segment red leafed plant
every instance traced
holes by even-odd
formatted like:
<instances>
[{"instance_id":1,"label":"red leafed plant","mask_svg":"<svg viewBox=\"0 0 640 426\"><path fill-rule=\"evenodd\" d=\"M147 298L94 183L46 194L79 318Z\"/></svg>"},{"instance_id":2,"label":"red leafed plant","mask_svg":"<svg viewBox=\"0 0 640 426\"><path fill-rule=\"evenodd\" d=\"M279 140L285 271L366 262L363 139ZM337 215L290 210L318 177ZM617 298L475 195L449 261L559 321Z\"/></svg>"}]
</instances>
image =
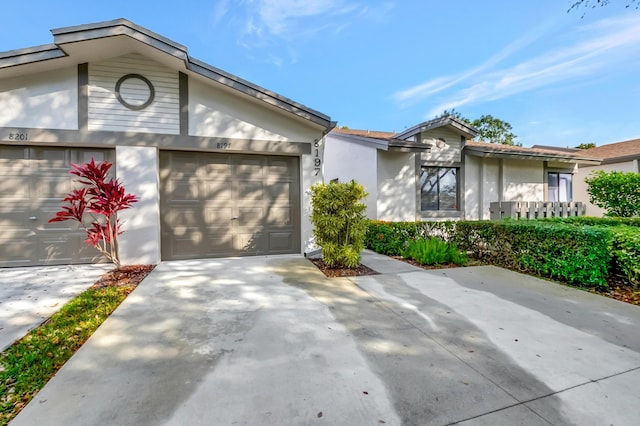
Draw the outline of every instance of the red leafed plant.
<instances>
[{"instance_id":1,"label":"red leafed plant","mask_svg":"<svg viewBox=\"0 0 640 426\"><path fill-rule=\"evenodd\" d=\"M92 245L118 268L120 267L120 261L118 253L117 238L124 232L121 228L121 223L117 217L117 212L131 207L138 199L135 195L127 194L122 184L115 179L107 179L107 175L112 166L110 162L101 162L96 164L92 158L89 163L81 165L72 164L73 169L68 172L79 177L76 181L84 185L82 188L73 190L62 200L64 204L61 208L49 222L56 222L70 220L76 220L86 229L87 235L86 243ZM90 218L90 222L86 224L87 216Z\"/></svg>"}]
</instances>

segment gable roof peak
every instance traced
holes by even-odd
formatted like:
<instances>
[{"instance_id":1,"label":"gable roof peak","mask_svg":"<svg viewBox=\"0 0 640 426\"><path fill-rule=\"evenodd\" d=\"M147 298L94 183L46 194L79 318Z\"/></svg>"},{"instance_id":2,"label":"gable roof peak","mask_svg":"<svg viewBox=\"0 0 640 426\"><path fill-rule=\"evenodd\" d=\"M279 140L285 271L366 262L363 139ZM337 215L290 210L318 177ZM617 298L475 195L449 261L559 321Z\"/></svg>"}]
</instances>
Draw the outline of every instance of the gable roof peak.
<instances>
[{"instance_id":1,"label":"gable roof peak","mask_svg":"<svg viewBox=\"0 0 640 426\"><path fill-rule=\"evenodd\" d=\"M406 139L420 133L442 127L447 127L456 132L470 139L477 135L477 130L463 121L451 115L447 115L426 121L411 127L397 134L394 138L401 139Z\"/></svg>"}]
</instances>

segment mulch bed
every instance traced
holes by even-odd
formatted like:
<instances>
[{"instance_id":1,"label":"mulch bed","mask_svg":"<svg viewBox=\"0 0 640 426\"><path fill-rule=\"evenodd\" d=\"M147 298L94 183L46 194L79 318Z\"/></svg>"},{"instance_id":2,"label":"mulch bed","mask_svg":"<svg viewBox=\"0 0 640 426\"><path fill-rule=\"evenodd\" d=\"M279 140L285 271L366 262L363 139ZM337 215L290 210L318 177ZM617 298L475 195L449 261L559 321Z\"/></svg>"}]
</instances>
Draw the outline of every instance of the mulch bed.
<instances>
[{"instance_id":1,"label":"mulch bed","mask_svg":"<svg viewBox=\"0 0 640 426\"><path fill-rule=\"evenodd\" d=\"M628 303L636 305L640 305L640 288L634 288L631 284L625 277L615 275L609 276L608 285L610 287L603 289L596 289L590 290L591 292Z\"/></svg>"},{"instance_id":2,"label":"mulch bed","mask_svg":"<svg viewBox=\"0 0 640 426\"><path fill-rule=\"evenodd\" d=\"M378 272L366 266L361 264L356 268L352 269L348 268L331 268L327 266L323 259L308 259L315 265L323 272L325 276L332 278L337 277L362 276L371 275L378 275Z\"/></svg>"},{"instance_id":3,"label":"mulch bed","mask_svg":"<svg viewBox=\"0 0 640 426\"><path fill-rule=\"evenodd\" d=\"M108 287L118 287L129 286L136 287L155 267L155 265L131 265L127 266L123 266L118 269L115 269L104 274L89 288L93 289L98 289Z\"/></svg>"}]
</instances>

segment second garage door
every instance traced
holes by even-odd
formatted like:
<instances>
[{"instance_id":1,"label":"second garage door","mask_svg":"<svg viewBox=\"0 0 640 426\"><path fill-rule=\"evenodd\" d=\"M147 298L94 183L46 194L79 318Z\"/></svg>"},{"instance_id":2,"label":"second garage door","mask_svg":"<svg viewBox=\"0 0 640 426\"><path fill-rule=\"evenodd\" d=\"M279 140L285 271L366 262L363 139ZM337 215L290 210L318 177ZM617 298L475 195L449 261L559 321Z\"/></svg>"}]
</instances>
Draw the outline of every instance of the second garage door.
<instances>
[{"instance_id":1,"label":"second garage door","mask_svg":"<svg viewBox=\"0 0 640 426\"><path fill-rule=\"evenodd\" d=\"M162 237L162 256L164 260L250 255L300 253L300 207L299 158L293 157L163 151L160 155Z\"/></svg>"},{"instance_id":2,"label":"second garage door","mask_svg":"<svg viewBox=\"0 0 640 426\"><path fill-rule=\"evenodd\" d=\"M60 208L63 199L75 186L74 181L77 177L69 173L72 163L86 163L93 158L96 162L113 159L113 150L78 148L12 146L0 145L0 267L15 266L32 266L58 264L91 263L101 259L96 250L83 243L87 233L74 221L47 223Z\"/></svg>"}]
</instances>

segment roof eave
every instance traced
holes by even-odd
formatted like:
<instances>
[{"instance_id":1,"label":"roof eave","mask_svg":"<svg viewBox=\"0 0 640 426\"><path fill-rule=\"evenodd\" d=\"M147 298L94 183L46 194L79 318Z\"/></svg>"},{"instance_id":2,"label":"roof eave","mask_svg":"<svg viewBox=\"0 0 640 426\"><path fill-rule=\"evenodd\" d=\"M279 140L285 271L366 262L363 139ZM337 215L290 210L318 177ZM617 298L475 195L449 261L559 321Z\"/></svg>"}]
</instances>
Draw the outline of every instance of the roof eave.
<instances>
[{"instance_id":1,"label":"roof eave","mask_svg":"<svg viewBox=\"0 0 640 426\"><path fill-rule=\"evenodd\" d=\"M558 155L539 153L513 152L501 151L469 146L468 145L464 147L464 152L477 157L494 158L504 158L528 160L550 161L572 163L587 165L599 165L602 161L599 159L580 157L573 157Z\"/></svg>"}]
</instances>

